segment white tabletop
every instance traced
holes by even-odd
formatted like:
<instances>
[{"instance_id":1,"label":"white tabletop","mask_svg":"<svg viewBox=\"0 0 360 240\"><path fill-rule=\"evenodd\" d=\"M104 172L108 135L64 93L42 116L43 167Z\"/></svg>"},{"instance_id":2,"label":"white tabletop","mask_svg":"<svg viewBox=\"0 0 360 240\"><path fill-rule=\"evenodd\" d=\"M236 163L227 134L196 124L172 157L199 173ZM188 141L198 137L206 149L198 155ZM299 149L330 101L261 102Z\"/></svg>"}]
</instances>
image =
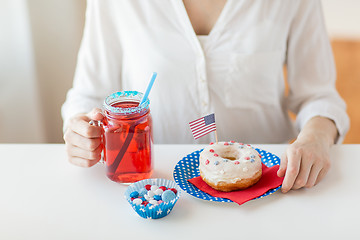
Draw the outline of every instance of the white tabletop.
<instances>
[{"instance_id":1,"label":"white tabletop","mask_svg":"<svg viewBox=\"0 0 360 240\"><path fill-rule=\"evenodd\" d=\"M359 188L360 176L357 171L360 167L360 145L342 145L333 147L331 153L332 167L326 178L314 188L298 190L283 194L279 191L265 198L250 201L240 206L234 203L226 203L210 202L195 198L184 192L171 213L166 217L155 220L146 220L137 215L123 197L126 186L109 181L105 174L104 166L100 165L87 169L74 166L67 161L64 145L23 145L1 144L0 149L1 156L0 175L0 239L151 239L259 239L263 238L278 239L360 239L358 227L360 222L360 193ZM155 145L155 171L152 177L159 178L173 179L172 175L173 169L177 162L192 151L201 149L202 145ZM286 145L255 145L260 148L280 156L285 149Z\"/></svg>"}]
</instances>

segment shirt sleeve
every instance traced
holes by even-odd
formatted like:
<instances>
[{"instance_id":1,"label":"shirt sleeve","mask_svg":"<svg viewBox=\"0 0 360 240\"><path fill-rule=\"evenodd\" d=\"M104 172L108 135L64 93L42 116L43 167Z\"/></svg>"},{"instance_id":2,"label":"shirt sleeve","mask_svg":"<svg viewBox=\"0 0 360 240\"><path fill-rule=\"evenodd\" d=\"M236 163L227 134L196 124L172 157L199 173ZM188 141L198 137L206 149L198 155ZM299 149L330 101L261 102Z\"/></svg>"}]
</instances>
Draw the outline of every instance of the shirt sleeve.
<instances>
[{"instance_id":1,"label":"shirt sleeve","mask_svg":"<svg viewBox=\"0 0 360 240\"><path fill-rule=\"evenodd\" d=\"M111 11L108 11L107 7L98 0L88 0L87 5L85 26L82 40L78 56L73 85L71 89L67 92L66 100L63 105L61 111L64 123L64 130L69 119L76 114L89 112L95 107L101 108L104 98L113 92L121 89L121 67L122 53L118 38L119 33L115 31L114 21L111 20Z\"/></svg>"},{"instance_id":2,"label":"shirt sleeve","mask_svg":"<svg viewBox=\"0 0 360 240\"><path fill-rule=\"evenodd\" d=\"M324 23L321 4L319 0L308 0L304 1L299 1L299 6L290 28L290 32L288 40L287 59L287 67L289 88L288 103L288 109L297 114L296 125L299 131L303 128L307 121L316 116L321 116L326 117L334 121L338 130L339 136L336 142L341 143L349 128L349 119L346 110L346 104L339 95L335 86L336 76L335 65L329 40Z\"/></svg>"}]
</instances>

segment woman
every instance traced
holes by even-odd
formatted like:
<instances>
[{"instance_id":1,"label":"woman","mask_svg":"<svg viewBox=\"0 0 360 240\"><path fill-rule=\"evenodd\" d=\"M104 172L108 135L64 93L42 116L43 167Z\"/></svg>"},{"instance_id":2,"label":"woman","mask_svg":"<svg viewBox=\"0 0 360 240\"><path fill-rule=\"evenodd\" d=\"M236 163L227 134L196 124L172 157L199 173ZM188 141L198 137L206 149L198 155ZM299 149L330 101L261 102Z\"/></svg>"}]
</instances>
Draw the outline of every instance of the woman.
<instances>
[{"instance_id":1,"label":"woman","mask_svg":"<svg viewBox=\"0 0 360 240\"><path fill-rule=\"evenodd\" d=\"M234 140L250 143L283 143L296 138L283 155L278 175L284 177L282 192L305 187L312 187L326 175L330 165L329 150L334 143L341 142L349 127L345 104L335 89L335 69L330 45L325 29L319 0L288 1L284 0L271 1L251 0L240 1L208 0L195 1L185 0L153 1L131 0L116 1L110 0L88 0L85 31L78 59L78 63L73 88L69 91L62 109L64 121L64 137L70 162L80 166L88 167L98 163L101 154L100 140L101 128L87 124L91 120L101 120L100 108L105 97L115 91L128 90L144 91L151 73L156 70L159 74L150 96L152 116L154 124L154 143L194 143L187 122L215 111L219 140ZM288 95L284 94L285 87L283 73L283 65L286 64L289 89ZM195 142L206 143L214 140L210 134ZM293 111L297 117L294 125L287 112Z\"/></svg>"}]
</instances>

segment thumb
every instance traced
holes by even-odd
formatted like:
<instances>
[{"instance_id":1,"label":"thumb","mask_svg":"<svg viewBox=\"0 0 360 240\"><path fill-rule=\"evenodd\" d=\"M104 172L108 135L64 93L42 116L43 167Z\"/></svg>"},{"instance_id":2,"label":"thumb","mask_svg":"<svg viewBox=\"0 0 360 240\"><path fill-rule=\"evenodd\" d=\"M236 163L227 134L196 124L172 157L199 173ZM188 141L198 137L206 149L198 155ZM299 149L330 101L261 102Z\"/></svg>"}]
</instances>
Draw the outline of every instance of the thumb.
<instances>
[{"instance_id":1,"label":"thumb","mask_svg":"<svg viewBox=\"0 0 360 240\"><path fill-rule=\"evenodd\" d=\"M91 110L87 115L89 118L89 119L97 121L101 121L104 117L104 116L101 109L97 108L95 108Z\"/></svg>"},{"instance_id":2,"label":"thumb","mask_svg":"<svg viewBox=\"0 0 360 240\"><path fill-rule=\"evenodd\" d=\"M277 172L278 177L284 177L285 175L286 170L288 161L287 156L287 155L288 154L284 153L281 158L280 165L280 167L278 171Z\"/></svg>"}]
</instances>

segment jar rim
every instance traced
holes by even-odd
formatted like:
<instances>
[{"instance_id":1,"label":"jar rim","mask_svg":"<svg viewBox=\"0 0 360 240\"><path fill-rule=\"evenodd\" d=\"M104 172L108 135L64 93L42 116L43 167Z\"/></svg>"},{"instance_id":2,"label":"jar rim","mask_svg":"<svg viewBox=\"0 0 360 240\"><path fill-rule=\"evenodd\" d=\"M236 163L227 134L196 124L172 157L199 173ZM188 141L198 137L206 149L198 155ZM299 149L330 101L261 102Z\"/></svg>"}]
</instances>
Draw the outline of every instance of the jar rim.
<instances>
[{"instance_id":1,"label":"jar rim","mask_svg":"<svg viewBox=\"0 0 360 240\"><path fill-rule=\"evenodd\" d=\"M117 92L113 93L107 97L105 99L103 105L104 109L109 112L112 113L123 115L137 114L149 109L149 105L150 101L148 97L143 104L134 107L125 108L117 107L113 107L112 104L119 102L123 102L128 101L141 103L140 102L144 94L140 92L136 91L120 91L122 92Z\"/></svg>"}]
</instances>

